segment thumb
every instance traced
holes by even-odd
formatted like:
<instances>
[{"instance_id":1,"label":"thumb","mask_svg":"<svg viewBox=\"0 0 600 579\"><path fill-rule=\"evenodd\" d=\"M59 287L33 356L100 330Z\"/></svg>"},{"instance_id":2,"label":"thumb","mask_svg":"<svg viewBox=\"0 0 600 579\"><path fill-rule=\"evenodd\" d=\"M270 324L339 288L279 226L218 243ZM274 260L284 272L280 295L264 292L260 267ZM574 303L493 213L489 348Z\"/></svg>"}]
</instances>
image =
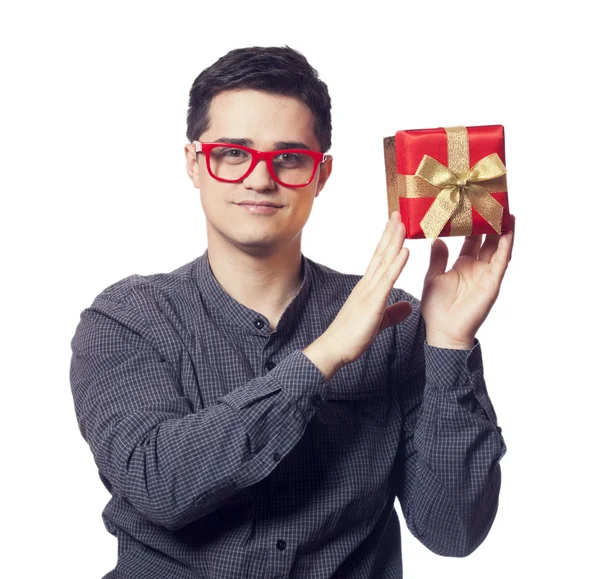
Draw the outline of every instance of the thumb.
<instances>
[{"instance_id":1,"label":"thumb","mask_svg":"<svg viewBox=\"0 0 600 579\"><path fill-rule=\"evenodd\" d=\"M378 333L386 328L404 321L412 312L412 307L410 303L405 301L400 301L387 307L383 315L378 331Z\"/></svg>"},{"instance_id":2,"label":"thumb","mask_svg":"<svg viewBox=\"0 0 600 579\"><path fill-rule=\"evenodd\" d=\"M448 248L444 241L438 238L432 245L431 250L429 267L425 277L425 281L437 275L445 273L447 265L449 252L448 253Z\"/></svg>"}]
</instances>

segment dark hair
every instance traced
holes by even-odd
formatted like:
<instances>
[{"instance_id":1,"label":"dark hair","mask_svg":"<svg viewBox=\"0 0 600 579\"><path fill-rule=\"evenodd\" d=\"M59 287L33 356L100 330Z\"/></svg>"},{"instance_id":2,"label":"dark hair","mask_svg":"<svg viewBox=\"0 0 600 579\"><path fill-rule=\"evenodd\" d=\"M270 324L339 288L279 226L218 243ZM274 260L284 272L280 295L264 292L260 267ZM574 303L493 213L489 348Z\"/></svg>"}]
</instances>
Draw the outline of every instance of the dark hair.
<instances>
[{"instance_id":1,"label":"dark hair","mask_svg":"<svg viewBox=\"0 0 600 579\"><path fill-rule=\"evenodd\" d=\"M251 47L232 50L220 58L212 65L201 72L195 80L190 91L187 118L187 137L190 142L197 139L208 128L210 104L214 96L223 91L235 89L252 89L296 98L308 106L314 117L314 130L321 147L321 152L327 152L331 146L331 101L326 84L318 78L318 73L301 53L287 46L282 47Z\"/></svg>"}]
</instances>

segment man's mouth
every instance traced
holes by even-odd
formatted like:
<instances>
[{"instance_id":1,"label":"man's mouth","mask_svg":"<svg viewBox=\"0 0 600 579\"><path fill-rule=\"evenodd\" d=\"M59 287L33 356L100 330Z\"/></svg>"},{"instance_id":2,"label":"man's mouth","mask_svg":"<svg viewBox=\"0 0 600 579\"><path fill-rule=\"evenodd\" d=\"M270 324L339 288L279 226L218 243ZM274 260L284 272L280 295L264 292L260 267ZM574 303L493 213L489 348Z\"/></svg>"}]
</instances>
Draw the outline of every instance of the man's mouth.
<instances>
[{"instance_id":1,"label":"man's mouth","mask_svg":"<svg viewBox=\"0 0 600 579\"><path fill-rule=\"evenodd\" d=\"M258 202L250 201L243 201L237 204L240 205L247 205L254 206L269 207L273 207L278 208L282 205L278 205L272 202L262 201L256 201Z\"/></svg>"},{"instance_id":2,"label":"man's mouth","mask_svg":"<svg viewBox=\"0 0 600 579\"><path fill-rule=\"evenodd\" d=\"M257 204L251 203L242 203L237 205L242 208L248 213L260 215L267 215L275 213L276 211L282 207L274 204L269 204L261 203Z\"/></svg>"}]
</instances>

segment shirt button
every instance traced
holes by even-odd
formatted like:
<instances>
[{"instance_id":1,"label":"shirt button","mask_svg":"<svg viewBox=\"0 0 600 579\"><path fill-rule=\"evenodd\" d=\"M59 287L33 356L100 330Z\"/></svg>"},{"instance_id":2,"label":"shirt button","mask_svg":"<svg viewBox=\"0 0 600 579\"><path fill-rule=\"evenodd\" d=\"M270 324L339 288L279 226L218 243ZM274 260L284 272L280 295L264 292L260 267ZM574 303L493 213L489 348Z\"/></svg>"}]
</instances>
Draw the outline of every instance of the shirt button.
<instances>
[{"instance_id":1,"label":"shirt button","mask_svg":"<svg viewBox=\"0 0 600 579\"><path fill-rule=\"evenodd\" d=\"M255 327L259 329L262 329L264 325L264 323L262 319L257 319L253 322L255 326Z\"/></svg>"},{"instance_id":2,"label":"shirt button","mask_svg":"<svg viewBox=\"0 0 600 579\"><path fill-rule=\"evenodd\" d=\"M281 457L280 453L276 452L273 454L273 458L275 461L279 461L281 458Z\"/></svg>"},{"instance_id":3,"label":"shirt button","mask_svg":"<svg viewBox=\"0 0 600 579\"><path fill-rule=\"evenodd\" d=\"M276 544L277 550L278 548L281 552L282 551L286 548L286 542L283 540L278 540Z\"/></svg>"},{"instance_id":4,"label":"shirt button","mask_svg":"<svg viewBox=\"0 0 600 579\"><path fill-rule=\"evenodd\" d=\"M316 394L312 396L311 400L312 404L318 408L321 408L323 405L323 401L320 395Z\"/></svg>"},{"instance_id":5,"label":"shirt button","mask_svg":"<svg viewBox=\"0 0 600 579\"><path fill-rule=\"evenodd\" d=\"M272 361L268 361L265 366L266 366L267 370L271 370L277 365Z\"/></svg>"},{"instance_id":6,"label":"shirt button","mask_svg":"<svg viewBox=\"0 0 600 579\"><path fill-rule=\"evenodd\" d=\"M481 365L480 364L480 359L475 356L476 355L470 355L467 360L467 364L469 371L474 372L480 369Z\"/></svg>"}]
</instances>

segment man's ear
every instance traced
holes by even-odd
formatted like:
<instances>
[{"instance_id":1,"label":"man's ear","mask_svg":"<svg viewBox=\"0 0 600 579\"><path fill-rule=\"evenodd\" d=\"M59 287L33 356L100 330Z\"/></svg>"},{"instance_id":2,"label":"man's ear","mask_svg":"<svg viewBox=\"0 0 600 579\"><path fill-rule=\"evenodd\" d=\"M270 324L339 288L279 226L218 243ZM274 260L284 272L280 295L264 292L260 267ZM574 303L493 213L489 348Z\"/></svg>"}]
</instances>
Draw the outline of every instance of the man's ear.
<instances>
[{"instance_id":1,"label":"man's ear","mask_svg":"<svg viewBox=\"0 0 600 579\"><path fill-rule=\"evenodd\" d=\"M198 173L198 164L196 151L194 143L187 143L184 147L184 152L186 159L186 170L189 177L196 188L199 188Z\"/></svg>"},{"instance_id":2,"label":"man's ear","mask_svg":"<svg viewBox=\"0 0 600 579\"><path fill-rule=\"evenodd\" d=\"M327 155L326 160L322 163L320 167L319 172L317 183L317 188L315 197L317 197L327 181L331 175L333 158L331 155Z\"/></svg>"}]
</instances>

